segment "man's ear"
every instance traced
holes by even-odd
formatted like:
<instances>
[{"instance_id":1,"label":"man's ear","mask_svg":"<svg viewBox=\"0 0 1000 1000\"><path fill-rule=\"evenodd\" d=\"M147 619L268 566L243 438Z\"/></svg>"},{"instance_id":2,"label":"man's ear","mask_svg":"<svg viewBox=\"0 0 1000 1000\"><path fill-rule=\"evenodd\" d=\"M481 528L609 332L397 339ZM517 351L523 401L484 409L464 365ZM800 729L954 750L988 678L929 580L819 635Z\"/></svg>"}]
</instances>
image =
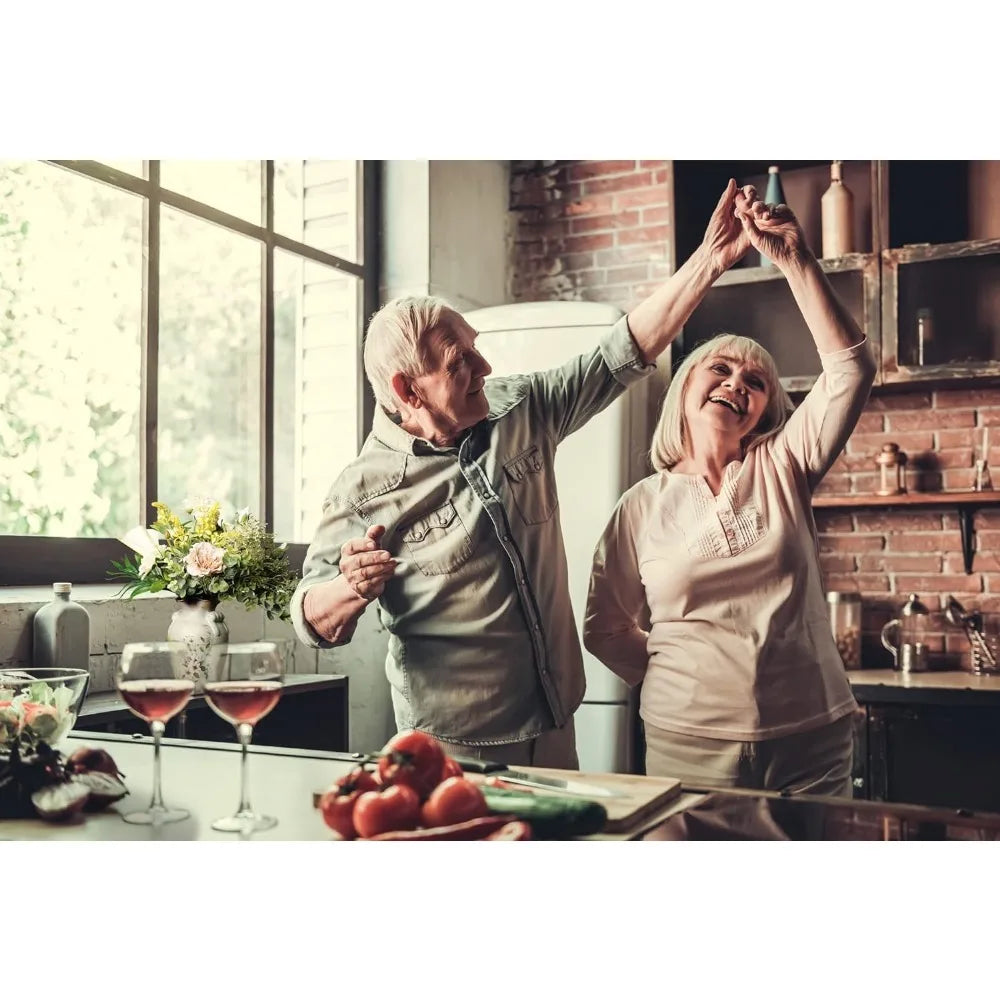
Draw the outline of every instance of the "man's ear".
<instances>
[{"instance_id":1,"label":"man's ear","mask_svg":"<svg viewBox=\"0 0 1000 1000\"><path fill-rule=\"evenodd\" d=\"M422 405L422 401L415 391L411 378L399 371L391 375L390 384L397 399L404 405L412 409L418 409Z\"/></svg>"}]
</instances>

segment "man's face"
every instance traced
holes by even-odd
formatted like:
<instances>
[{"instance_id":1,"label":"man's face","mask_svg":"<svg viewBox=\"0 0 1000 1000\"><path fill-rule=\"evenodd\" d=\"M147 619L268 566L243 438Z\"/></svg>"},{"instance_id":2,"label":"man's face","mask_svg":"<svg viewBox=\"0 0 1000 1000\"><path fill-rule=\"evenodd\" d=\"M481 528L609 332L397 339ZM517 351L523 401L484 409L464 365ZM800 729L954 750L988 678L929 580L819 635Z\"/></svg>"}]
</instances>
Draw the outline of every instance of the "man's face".
<instances>
[{"instance_id":1,"label":"man's face","mask_svg":"<svg viewBox=\"0 0 1000 1000\"><path fill-rule=\"evenodd\" d=\"M413 387L423 402L423 413L439 436L451 438L485 418L489 408L483 388L485 379L493 370L474 346L477 334L458 313L449 310L444 312L440 324L429 334L428 347L429 360L427 373L413 380Z\"/></svg>"}]
</instances>

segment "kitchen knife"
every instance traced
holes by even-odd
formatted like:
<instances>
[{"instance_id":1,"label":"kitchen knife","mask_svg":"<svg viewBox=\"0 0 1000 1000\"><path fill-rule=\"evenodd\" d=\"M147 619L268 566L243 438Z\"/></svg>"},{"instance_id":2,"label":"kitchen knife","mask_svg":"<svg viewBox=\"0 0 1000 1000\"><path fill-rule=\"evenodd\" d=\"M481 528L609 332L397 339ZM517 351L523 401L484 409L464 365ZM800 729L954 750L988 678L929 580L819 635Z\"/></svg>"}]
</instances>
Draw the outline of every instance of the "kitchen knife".
<instances>
[{"instance_id":1,"label":"kitchen knife","mask_svg":"<svg viewBox=\"0 0 1000 1000\"><path fill-rule=\"evenodd\" d=\"M502 763L474 758L455 757L456 762L462 767L463 771L492 775L505 782L523 785L551 792L556 791L586 797L622 797L624 793L586 782L540 775L511 769Z\"/></svg>"}]
</instances>

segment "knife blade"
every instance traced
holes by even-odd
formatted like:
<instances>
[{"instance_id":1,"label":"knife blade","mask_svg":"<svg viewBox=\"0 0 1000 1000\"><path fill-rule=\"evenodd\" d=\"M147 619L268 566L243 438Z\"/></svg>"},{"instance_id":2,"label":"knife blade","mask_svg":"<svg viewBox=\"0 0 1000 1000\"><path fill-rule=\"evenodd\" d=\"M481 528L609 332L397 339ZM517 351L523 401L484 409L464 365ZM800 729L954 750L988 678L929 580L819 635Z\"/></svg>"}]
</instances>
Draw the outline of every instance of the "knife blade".
<instances>
[{"instance_id":1,"label":"knife blade","mask_svg":"<svg viewBox=\"0 0 1000 1000\"><path fill-rule=\"evenodd\" d=\"M624 793L586 782L540 775L511 769L502 763L474 758L454 757L464 771L492 775L503 781L532 787L547 791L557 791L584 797L622 797Z\"/></svg>"}]
</instances>

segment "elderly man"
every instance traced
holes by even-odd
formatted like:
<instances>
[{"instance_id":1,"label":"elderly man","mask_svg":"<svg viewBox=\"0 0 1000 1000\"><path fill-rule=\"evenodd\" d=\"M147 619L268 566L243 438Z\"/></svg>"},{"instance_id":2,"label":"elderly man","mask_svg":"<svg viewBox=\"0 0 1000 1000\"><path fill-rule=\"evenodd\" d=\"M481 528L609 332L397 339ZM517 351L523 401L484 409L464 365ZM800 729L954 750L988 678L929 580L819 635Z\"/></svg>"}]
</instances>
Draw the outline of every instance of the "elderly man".
<instances>
[{"instance_id":1,"label":"elderly man","mask_svg":"<svg viewBox=\"0 0 1000 1000\"><path fill-rule=\"evenodd\" d=\"M476 347L477 332L443 301L432 297L394 299L370 321L364 352L365 371L378 403L371 431L359 455L333 483L291 607L296 630L306 644L327 648L349 642L361 613L375 600L389 639L386 667L398 729L419 729L436 737L449 753L493 759L512 764L576 768L573 716L586 689L581 652L569 598L565 552L559 524L553 463L556 446L648 372L717 277L745 253L748 245L734 216L736 184L731 180L712 216L701 246L671 278L617 324L596 349L543 374L486 380L492 369Z\"/></svg>"}]
</instances>

